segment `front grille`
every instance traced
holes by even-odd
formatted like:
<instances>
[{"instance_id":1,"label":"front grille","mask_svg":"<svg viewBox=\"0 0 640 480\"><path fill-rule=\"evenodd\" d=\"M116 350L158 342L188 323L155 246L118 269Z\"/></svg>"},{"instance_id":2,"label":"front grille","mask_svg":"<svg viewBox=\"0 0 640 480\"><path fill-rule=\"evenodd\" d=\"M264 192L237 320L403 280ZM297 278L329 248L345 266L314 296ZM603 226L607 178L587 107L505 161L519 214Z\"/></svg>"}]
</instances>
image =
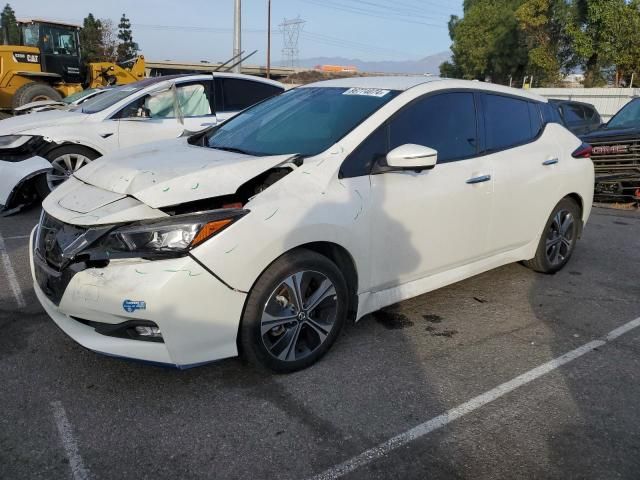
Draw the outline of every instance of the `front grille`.
<instances>
[{"instance_id":1,"label":"front grille","mask_svg":"<svg viewBox=\"0 0 640 480\"><path fill-rule=\"evenodd\" d=\"M37 249L40 254L47 262L52 267L59 271L63 266L64 260L62 255L65 249L86 232L85 228L79 227L64 223L49 215L44 211L37 236Z\"/></svg>"},{"instance_id":2,"label":"front grille","mask_svg":"<svg viewBox=\"0 0 640 480\"><path fill-rule=\"evenodd\" d=\"M59 305L65 290L75 274L85 269L87 265L83 262L75 263L67 266L62 255L65 248L86 231L86 229L64 223L43 212L41 220L33 247L34 268L36 280L41 289L54 304Z\"/></svg>"},{"instance_id":3,"label":"front grille","mask_svg":"<svg viewBox=\"0 0 640 480\"><path fill-rule=\"evenodd\" d=\"M594 149L591 158L592 158L597 179L608 180L640 180L640 139L628 139L626 140L612 140L594 141L590 143Z\"/></svg>"}]
</instances>

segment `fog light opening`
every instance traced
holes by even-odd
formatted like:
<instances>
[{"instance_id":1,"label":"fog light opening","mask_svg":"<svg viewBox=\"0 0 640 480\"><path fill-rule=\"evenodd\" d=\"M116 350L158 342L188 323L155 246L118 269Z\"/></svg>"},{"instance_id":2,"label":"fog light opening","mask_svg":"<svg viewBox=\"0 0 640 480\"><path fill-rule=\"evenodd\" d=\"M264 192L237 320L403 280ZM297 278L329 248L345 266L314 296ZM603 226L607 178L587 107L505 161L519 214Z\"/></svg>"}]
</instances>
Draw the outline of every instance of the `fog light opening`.
<instances>
[{"instance_id":1,"label":"fog light opening","mask_svg":"<svg viewBox=\"0 0 640 480\"><path fill-rule=\"evenodd\" d=\"M142 337L149 338L162 339L162 334L159 327L155 326L136 326L135 329L136 334Z\"/></svg>"}]
</instances>

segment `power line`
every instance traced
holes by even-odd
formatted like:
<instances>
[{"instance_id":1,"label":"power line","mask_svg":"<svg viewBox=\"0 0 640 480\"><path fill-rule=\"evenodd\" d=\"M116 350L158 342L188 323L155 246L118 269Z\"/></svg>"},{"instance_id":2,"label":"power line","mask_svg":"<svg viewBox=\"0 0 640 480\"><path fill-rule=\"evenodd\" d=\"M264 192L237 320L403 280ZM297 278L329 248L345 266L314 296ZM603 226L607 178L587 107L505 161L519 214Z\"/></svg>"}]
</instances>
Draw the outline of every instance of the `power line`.
<instances>
[{"instance_id":1,"label":"power line","mask_svg":"<svg viewBox=\"0 0 640 480\"><path fill-rule=\"evenodd\" d=\"M428 26L438 28L447 28L447 25L443 23L439 24L424 22L412 19L410 15L400 16L392 16L388 13L386 14L382 12L377 13L357 7L333 3L329 0L301 0L307 3L349 13L355 13L361 15L388 20L392 20L419 25ZM428 18L428 20L434 20L429 18Z\"/></svg>"},{"instance_id":2,"label":"power line","mask_svg":"<svg viewBox=\"0 0 640 480\"><path fill-rule=\"evenodd\" d=\"M380 9L386 12L399 13L410 16L418 16L429 19L435 19L427 13L431 13L437 16L443 16L447 17L451 14L451 10L446 7L430 7L433 8L437 8L442 9L438 12L427 12L425 5L419 6L400 2L384 3L380 3L368 0L345 0L354 3L364 5L368 8L371 7Z\"/></svg>"}]
</instances>

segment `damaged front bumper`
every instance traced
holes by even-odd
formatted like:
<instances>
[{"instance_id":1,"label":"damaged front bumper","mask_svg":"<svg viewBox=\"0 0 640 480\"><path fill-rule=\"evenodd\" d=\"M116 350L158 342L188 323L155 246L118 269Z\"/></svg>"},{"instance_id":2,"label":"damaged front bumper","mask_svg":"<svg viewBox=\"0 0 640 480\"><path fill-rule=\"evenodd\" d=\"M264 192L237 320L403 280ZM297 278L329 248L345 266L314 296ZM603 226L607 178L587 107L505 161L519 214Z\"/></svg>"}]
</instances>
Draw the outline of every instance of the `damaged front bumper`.
<instances>
[{"instance_id":1,"label":"damaged front bumper","mask_svg":"<svg viewBox=\"0 0 640 480\"><path fill-rule=\"evenodd\" d=\"M236 338L246 294L232 289L223 283L189 256L164 260L145 260L141 259L113 260L101 267L77 266L74 271L56 271L47 265L35 246L35 227L30 244L30 262L36 295L48 314L63 331L81 345L98 353L183 368L237 355ZM128 333L136 326L157 325L162 336L151 341Z\"/></svg>"}]
</instances>

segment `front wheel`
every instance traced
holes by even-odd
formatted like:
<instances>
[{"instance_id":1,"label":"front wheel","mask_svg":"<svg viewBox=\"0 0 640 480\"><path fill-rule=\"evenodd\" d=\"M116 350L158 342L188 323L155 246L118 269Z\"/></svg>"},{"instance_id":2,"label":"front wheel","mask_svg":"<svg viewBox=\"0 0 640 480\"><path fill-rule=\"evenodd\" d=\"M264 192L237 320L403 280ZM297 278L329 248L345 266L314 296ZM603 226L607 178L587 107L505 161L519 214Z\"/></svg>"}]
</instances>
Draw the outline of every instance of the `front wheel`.
<instances>
[{"instance_id":1,"label":"front wheel","mask_svg":"<svg viewBox=\"0 0 640 480\"><path fill-rule=\"evenodd\" d=\"M78 170L99 156L95 151L80 145L67 145L53 150L46 155L47 160L51 162L52 170L38 177L35 184L39 196L43 199L57 187L65 181Z\"/></svg>"},{"instance_id":2,"label":"front wheel","mask_svg":"<svg viewBox=\"0 0 640 480\"><path fill-rule=\"evenodd\" d=\"M543 273L554 273L562 269L568 262L575 248L580 230L581 218L581 210L575 201L569 198L565 198L558 203L546 224L534 258L525 262L525 265L534 270Z\"/></svg>"},{"instance_id":3,"label":"front wheel","mask_svg":"<svg viewBox=\"0 0 640 480\"><path fill-rule=\"evenodd\" d=\"M300 249L286 254L279 258L261 275L249 294L239 333L239 343L242 354L252 364L279 372L291 372L305 368L316 362L327 352L338 336L347 316L348 290L343 276L337 266L327 258L313 251Z\"/></svg>"}]
</instances>

